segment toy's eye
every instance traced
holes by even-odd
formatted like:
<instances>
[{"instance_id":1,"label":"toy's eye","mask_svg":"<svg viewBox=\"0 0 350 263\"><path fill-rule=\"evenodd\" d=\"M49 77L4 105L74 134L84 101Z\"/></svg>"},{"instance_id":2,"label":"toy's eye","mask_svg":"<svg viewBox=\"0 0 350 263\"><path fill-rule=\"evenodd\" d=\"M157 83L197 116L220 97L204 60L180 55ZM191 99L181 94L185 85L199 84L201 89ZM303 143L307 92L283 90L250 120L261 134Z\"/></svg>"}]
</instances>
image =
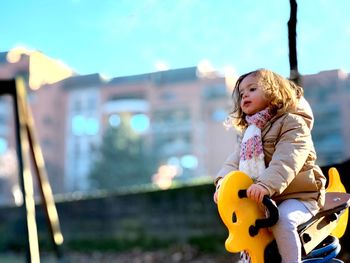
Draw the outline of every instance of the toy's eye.
<instances>
[{"instance_id":1,"label":"toy's eye","mask_svg":"<svg viewBox=\"0 0 350 263\"><path fill-rule=\"evenodd\" d=\"M237 217L235 212L233 212L232 217L232 222L235 223L237 222Z\"/></svg>"}]
</instances>

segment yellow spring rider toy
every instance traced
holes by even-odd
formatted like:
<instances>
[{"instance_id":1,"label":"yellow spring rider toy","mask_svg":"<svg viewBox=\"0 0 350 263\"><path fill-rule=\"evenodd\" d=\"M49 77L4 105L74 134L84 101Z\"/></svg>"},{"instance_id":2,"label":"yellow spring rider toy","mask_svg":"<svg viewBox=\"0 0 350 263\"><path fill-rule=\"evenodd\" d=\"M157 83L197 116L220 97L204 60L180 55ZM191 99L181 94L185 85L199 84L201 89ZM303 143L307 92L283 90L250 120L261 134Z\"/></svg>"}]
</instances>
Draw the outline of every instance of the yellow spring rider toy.
<instances>
[{"instance_id":1,"label":"yellow spring rider toy","mask_svg":"<svg viewBox=\"0 0 350 263\"><path fill-rule=\"evenodd\" d=\"M226 250L233 253L237 253L244 250L248 252L253 263L280 263L281 259L275 242L271 232L267 228L275 224L278 220L278 207L265 195L263 202L269 212L269 217L266 219L264 213L253 200L246 197L246 190L253 182L251 178L244 173L239 171L233 171L224 177L218 192L218 211L223 222L228 229L229 235L225 243ZM335 258L340 250L339 238L343 236L346 229L348 218L348 208L350 204L350 194L346 193L345 188L341 182L339 174L335 168L329 169L329 184L326 190L326 200L324 208L316 215L308 221L298 227L298 230L302 245L303 263L344 262Z\"/></svg>"}]
</instances>

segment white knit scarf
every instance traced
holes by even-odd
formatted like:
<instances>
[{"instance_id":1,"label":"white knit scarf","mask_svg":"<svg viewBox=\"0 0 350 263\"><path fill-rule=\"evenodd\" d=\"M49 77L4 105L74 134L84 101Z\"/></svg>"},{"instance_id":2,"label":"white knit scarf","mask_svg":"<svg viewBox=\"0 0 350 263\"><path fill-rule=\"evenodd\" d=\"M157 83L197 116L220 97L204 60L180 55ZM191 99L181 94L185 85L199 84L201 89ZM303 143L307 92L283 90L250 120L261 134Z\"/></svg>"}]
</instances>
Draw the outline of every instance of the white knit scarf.
<instances>
[{"instance_id":1,"label":"white knit scarf","mask_svg":"<svg viewBox=\"0 0 350 263\"><path fill-rule=\"evenodd\" d=\"M256 181L266 168L265 166L263 148L262 140L261 135L261 130L265 125L272 117L271 111L267 108L250 116L246 116L246 120L248 124L248 128L245 130L241 144L240 149L240 155L239 170L242 171L252 178L254 182ZM247 251L242 251L240 254L240 263L251 263L250 257Z\"/></svg>"},{"instance_id":2,"label":"white knit scarf","mask_svg":"<svg viewBox=\"0 0 350 263\"><path fill-rule=\"evenodd\" d=\"M248 128L245 130L243 138L240 147L240 155L239 170L244 172L251 177L254 181L262 174L266 167L265 166L263 148L262 140L261 135L261 130L270 119L271 119L272 115L268 107L267 108L250 116L246 116L246 120L248 124Z\"/></svg>"}]
</instances>

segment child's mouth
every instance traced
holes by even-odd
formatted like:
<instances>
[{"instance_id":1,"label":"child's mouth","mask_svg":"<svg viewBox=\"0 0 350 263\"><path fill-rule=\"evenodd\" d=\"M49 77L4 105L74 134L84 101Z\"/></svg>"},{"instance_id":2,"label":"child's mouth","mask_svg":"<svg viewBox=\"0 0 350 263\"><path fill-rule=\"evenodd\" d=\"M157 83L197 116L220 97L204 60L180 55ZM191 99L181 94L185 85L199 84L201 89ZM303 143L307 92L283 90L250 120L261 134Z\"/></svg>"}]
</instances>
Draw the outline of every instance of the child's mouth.
<instances>
[{"instance_id":1,"label":"child's mouth","mask_svg":"<svg viewBox=\"0 0 350 263\"><path fill-rule=\"evenodd\" d=\"M252 102L248 101L245 101L243 105L243 106L247 106Z\"/></svg>"}]
</instances>

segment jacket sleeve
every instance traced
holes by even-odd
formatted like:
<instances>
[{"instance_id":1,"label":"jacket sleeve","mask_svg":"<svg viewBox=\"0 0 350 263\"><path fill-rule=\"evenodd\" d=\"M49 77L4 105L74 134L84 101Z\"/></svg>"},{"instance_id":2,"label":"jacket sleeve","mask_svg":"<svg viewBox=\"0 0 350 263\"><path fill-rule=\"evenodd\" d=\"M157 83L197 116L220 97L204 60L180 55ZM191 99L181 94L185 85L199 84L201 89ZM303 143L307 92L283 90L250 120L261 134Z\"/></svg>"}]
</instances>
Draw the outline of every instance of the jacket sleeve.
<instances>
[{"instance_id":1,"label":"jacket sleeve","mask_svg":"<svg viewBox=\"0 0 350 263\"><path fill-rule=\"evenodd\" d=\"M266 169L262 175L258 180L258 183L266 187L269 191L271 196L275 194L279 194L283 192L301 170L304 165L313 146L313 143L311 137L311 132L307 125L301 116L290 114L283 120L280 136L277 140L275 146L275 151L272 156L272 158Z\"/></svg>"}]
</instances>

